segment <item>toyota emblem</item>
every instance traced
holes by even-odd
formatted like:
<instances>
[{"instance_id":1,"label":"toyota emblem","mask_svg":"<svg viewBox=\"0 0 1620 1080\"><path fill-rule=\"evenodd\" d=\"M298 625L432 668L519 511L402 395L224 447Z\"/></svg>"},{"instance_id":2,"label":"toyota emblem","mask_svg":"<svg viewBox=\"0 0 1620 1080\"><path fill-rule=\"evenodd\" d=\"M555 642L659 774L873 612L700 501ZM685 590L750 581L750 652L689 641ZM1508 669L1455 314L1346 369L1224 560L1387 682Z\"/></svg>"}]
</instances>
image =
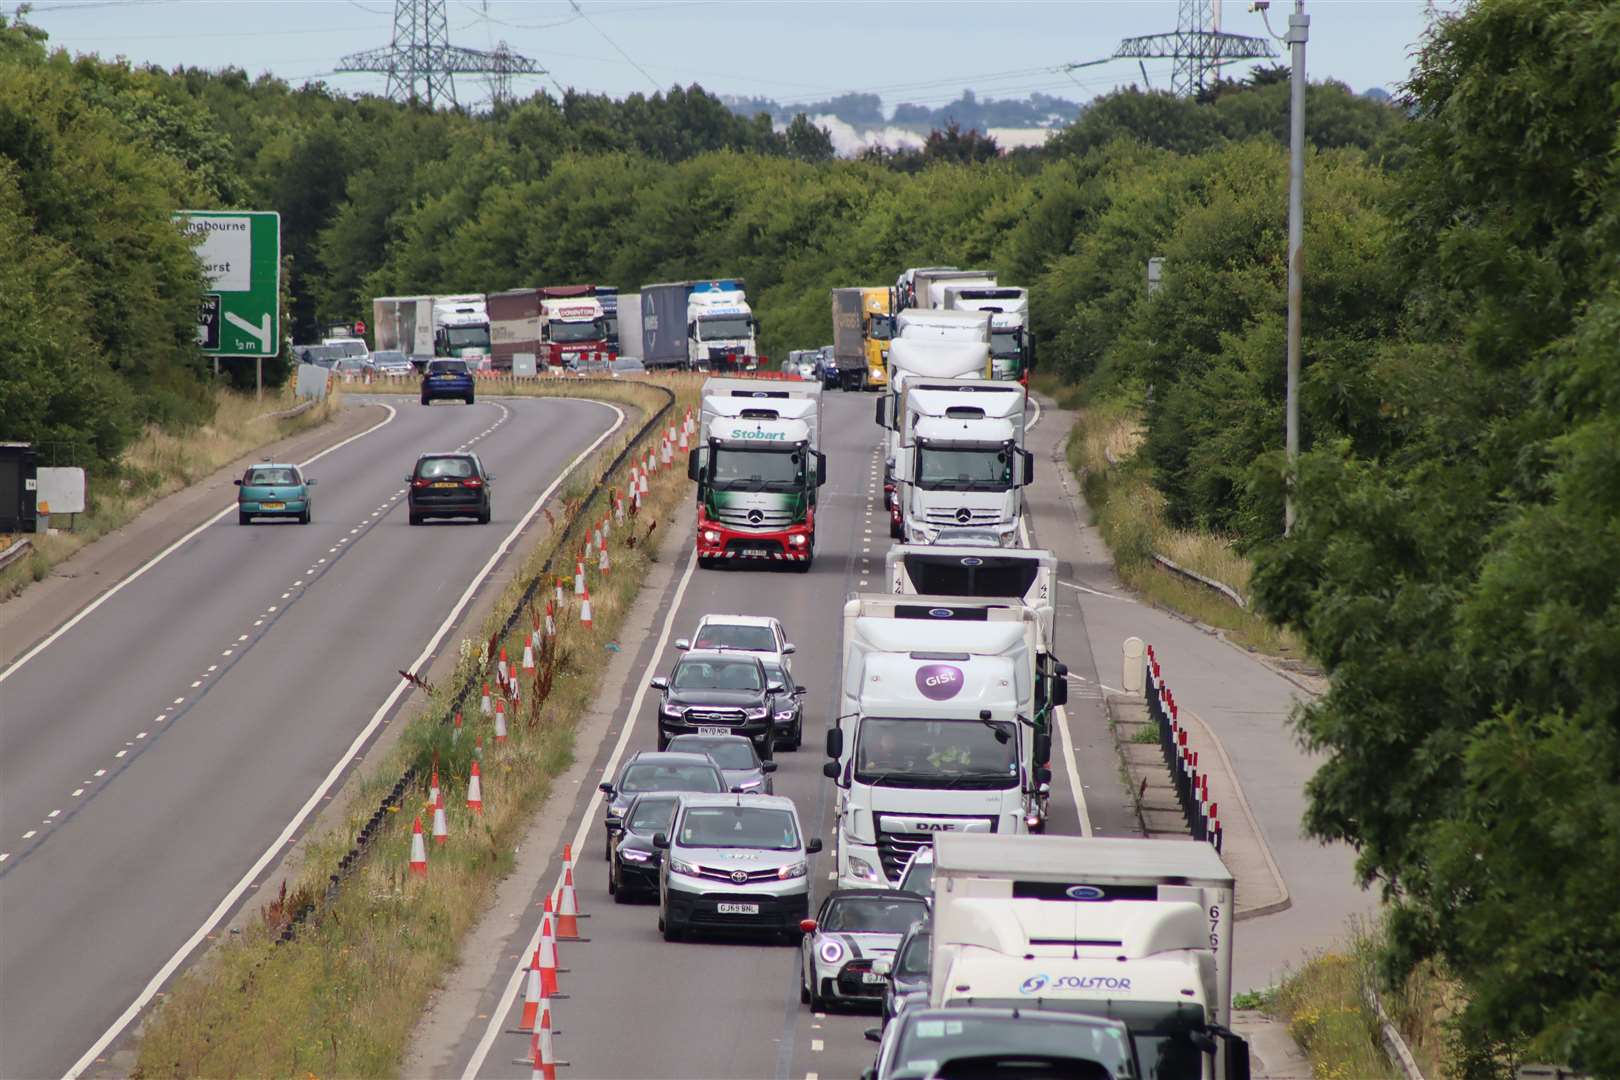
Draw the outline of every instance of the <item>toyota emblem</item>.
<instances>
[{"instance_id":1,"label":"toyota emblem","mask_svg":"<svg viewBox=\"0 0 1620 1080\"><path fill-rule=\"evenodd\" d=\"M746 883L748 879L748 875L746 871L742 870L734 870L731 875L731 879L734 883L741 884Z\"/></svg>"},{"instance_id":2,"label":"toyota emblem","mask_svg":"<svg viewBox=\"0 0 1620 1080\"><path fill-rule=\"evenodd\" d=\"M747 517L751 525L760 525L763 520L763 514L758 509L749 511Z\"/></svg>"},{"instance_id":3,"label":"toyota emblem","mask_svg":"<svg viewBox=\"0 0 1620 1080\"><path fill-rule=\"evenodd\" d=\"M959 509L955 514L956 520L962 524L966 524L970 522L971 518L971 511L965 507Z\"/></svg>"}]
</instances>

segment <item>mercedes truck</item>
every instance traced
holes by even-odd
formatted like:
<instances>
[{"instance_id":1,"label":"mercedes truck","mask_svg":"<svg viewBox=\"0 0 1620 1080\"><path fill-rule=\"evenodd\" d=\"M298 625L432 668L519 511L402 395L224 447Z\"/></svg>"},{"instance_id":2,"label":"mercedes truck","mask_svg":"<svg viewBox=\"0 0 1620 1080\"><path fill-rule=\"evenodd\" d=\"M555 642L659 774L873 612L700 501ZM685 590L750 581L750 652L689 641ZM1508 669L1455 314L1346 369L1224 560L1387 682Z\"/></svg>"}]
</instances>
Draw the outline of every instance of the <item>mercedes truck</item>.
<instances>
[{"instance_id":1,"label":"mercedes truck","mask_svg":"<svg viewBox=\"0 0 1620 1080\"><path fill-rule=\"evenodd\" d=\"M935 380L907 378L898 401L901 412L895 427L893 478L894 486L892 524L898 524L908 543L932 543L958 529L995 537L1000 547L1016 547L1024 488L1033 481L1033 455L1024 449L1027 394L1019 384L988 380Z\"/></svg>"}]
</instances>

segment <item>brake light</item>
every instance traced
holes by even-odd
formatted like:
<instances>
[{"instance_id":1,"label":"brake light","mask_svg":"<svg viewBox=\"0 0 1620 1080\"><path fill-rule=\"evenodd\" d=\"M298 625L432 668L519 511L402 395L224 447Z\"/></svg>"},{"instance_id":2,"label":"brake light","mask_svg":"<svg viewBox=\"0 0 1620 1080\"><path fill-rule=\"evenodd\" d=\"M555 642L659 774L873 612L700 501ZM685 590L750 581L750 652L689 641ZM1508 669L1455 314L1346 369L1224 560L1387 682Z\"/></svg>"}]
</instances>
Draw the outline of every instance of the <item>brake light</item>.
<instances>
[{"instance_id":1,"label":"brake light","mask_svg":"<svg viewBox=\"0 0 1620 1080\"><path fill-rule=\"evenodd\" d=\"M473 477L462 480L462 486L475 489L483 486L483 481L479 478Z\"/></svg>"},{"instance_id":2,"label":"brake light","mask_svg":"<svg viewBox=\"0 0 1620 1080\"><path fill-rule=\"evenodd\" d=\"M430 486L430 482L427 478L419 477L413 480L412 486L418 488L424 488Z\"/></svg>"}]
</instances>

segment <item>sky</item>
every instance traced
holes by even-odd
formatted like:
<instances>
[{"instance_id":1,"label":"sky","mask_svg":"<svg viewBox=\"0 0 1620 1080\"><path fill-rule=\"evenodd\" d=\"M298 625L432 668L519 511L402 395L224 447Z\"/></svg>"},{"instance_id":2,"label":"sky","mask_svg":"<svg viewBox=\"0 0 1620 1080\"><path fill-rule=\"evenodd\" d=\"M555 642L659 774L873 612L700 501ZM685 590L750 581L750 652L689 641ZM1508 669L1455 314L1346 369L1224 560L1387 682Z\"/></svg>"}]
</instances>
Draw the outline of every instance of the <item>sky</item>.
<instances>
[{"instance_id":1,"label":"sky","mask_svg":"<svg viewBox=\"0 0 1620 1080\"><path fill-rule=\"evenodd\" d=\"M1175 30L1178 0L866 0L578 0L445 0L451 44L487 50L502 41L547 69L547 76L517 78L517 95L565 87L615 96L695 83L714 93L766 96L782 102L813 101L852 91L878 93L889 110L902 101L940 106L970 87L981 97L1024 97L1033 90L1082 102L1120 86L1143 83L1138 63L1121 60L1064 73L1063 66L1109 56L1122 38ZM35 0L26 18L49 33L52 46L163 66L240 67L255 75L266 71L295 84L314 78L349 93L384 91L383 76L336 73L344 55L388 44L393 27L392 0ZM1455 11L1456 0L1306 0L1311 23L1306 70L1313 81L1332 77L1359 91L1378 86L1394 92L1406 77L1432 9ZM1245 0L1227 0L1220 22L1222 31L1264 37L1267 28ZM490 88L479 76L459 77L457 95L465 105L487 100ZM1153 60L1144 65L1151 86L1168 90L1172 60ZM1278 0L1270 15L1272 28L1282 33L1292 4ZM1286 47L1277 42L1274 63L1286 62ZM1249 65L1233 65L1228 73L1239 78Z\"/></svg>"}]
</instances>

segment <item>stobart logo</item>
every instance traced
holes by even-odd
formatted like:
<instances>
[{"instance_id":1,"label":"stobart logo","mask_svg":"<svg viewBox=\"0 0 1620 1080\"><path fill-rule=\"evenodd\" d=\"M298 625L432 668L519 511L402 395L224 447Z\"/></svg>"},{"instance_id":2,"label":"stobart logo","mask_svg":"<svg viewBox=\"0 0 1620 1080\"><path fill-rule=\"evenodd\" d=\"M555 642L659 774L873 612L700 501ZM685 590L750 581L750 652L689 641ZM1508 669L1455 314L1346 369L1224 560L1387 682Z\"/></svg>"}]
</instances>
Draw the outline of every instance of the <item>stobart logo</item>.
<instances>
[{"instance_id":1,"label":"stobart logo","mask_svg":"<svg viewBox=\"0 0 1620 1080\"><path fill-rule=\"evenodd\" d=\"M785 433L757 430L741 429L731 433L730 437L741 441L745 440L764 441L785 441Z\"/></svg>"}]
</instances>

